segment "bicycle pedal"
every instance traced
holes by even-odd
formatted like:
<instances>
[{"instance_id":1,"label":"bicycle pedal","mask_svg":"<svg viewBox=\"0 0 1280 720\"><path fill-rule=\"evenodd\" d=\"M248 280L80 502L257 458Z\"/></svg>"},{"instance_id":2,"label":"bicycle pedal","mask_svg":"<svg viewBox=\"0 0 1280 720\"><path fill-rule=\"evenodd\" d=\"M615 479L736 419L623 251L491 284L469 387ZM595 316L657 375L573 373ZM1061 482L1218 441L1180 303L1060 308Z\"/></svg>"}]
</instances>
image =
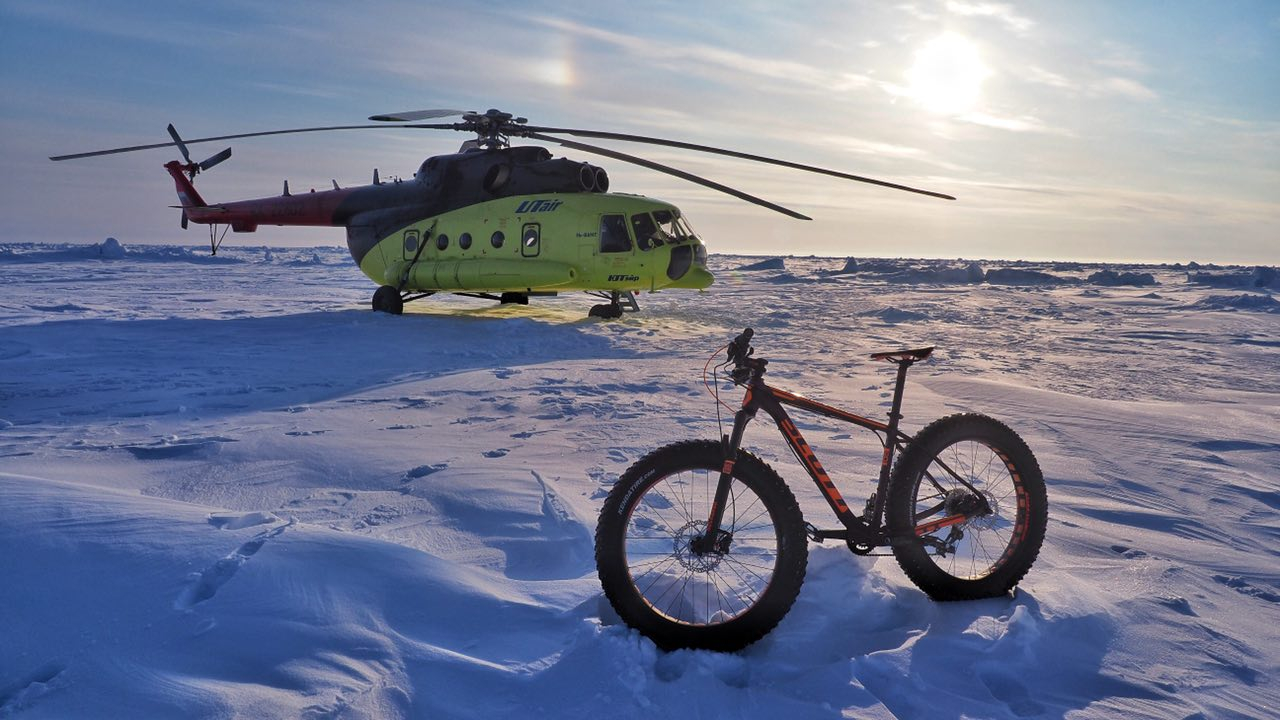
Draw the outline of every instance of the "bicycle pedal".
<instances>
[{"instance_id":1,"label":"bicycle pedal","mask_svg":"<svg viewBox=\"0 0 1280 720\"><path fill-rule=\"evenodd\" d=\"M805 525L805 530L807 538L811 541L817 542L819 544L823 544L825 539L821 534L817 527L810 523L806 522Z\"/></svg>"}]
</instances>

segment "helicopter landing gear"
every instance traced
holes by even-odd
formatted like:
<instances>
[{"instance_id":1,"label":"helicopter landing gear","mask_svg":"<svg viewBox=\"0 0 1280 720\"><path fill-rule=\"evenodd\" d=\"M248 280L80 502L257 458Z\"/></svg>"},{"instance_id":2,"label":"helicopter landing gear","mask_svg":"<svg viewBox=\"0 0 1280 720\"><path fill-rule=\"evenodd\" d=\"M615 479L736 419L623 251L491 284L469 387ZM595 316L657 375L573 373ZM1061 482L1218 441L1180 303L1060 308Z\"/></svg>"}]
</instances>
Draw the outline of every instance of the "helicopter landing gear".
<instances>
[{"instance_id":1,"label":"helicopter landing gear","mask_svg":"<svg viewBox=\"0 0 1280 720\"><path fill-rule=\"evenodd\" d=\"M624 311L639 312L639 306L632 291L612 291L607 294L590 292L588 294L607 299L610 303L594 305L589 312L589 317L598 317L606 319L616 319L622 316Z\"/></svg>"},{"instance_id":2,"label":"helicopter landing gear","mask_svg":"<svg viewBox=\"0 0 1280 720\"><path fill-rule=\"evenodd\" d=\"M503 292L498 300L502 304L510 304L529 305L529 298L527 294L518 292Z\"/></svg>"},{"instance_id":3,"label":"helicopter landing gear","mask_svg":"<svg viewBox=\"0 0 1280 720\"><path fill-rule=\"evenodd\" d=\"M598 317L606 319L615 319L621 317L623 311L620 305L614 304L599 304L592 307L589 312L589 317Z\"/></svg>"},{"instance_id":4,"label":"helicopter landing gear","mask_svg":"<svg viewBox=\"0 0 1280 720\"><path fill-rule=\"evenodd\" d=\"M393 286L386 285L379 287L374 294L372 300L372 310L397 315L402 314L404 305L404 302L399 290Z\"/></svg>"}]
</instances>

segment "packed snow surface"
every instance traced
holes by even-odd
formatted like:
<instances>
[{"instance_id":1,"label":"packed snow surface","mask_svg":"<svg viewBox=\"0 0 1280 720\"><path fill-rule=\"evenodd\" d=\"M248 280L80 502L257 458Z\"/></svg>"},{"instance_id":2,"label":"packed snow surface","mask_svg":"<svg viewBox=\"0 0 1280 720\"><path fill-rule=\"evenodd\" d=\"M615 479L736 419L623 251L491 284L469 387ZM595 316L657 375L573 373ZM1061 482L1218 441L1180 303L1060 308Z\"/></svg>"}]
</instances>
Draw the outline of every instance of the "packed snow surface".
<instances>
[{"instance_id":1,"label":"packed snow surface","mask_svg":"<svg viewBox=\"0 0 1280 720\"><path fill-rule=\"evenodd\" d=\"M587 320L585 295L535 299L527 308L446 296L412 303L399 318L367 310L373 289L339 248L224 248L217 258L186 248L140 248L112 241L98 246L0 246L0 717L617 718L1265 718L1280 706L1280 320L1270 274L1255 268L1193 268L883 260L712 258L718 281L709 291L641 295L642 312L616 321ZM838 544L812 545L807 581L794 608L773 633L741 653L661 652L612 614L595 578L592 533L604 495L629 464L668 441L719 437L715 404L701 384L704 362L747 325L776 385L876 416L888 407L892 368L866 359L874 351L937 345L933 359L911 369L904 424L911 433L940 415L976 410L1005 420L1032 446L1047 477L1051 519L1042 555L1014 596L978 602L935 604L908 582L891 557L856 557ZM879 444L856 428L797 413L800 427L854 506L871 492ZM829 509L763 418L745 441L789 480L810 523L833 528ZM741 391L722 385L720 394L732 407Z\"/></svg>"}]
</instances>

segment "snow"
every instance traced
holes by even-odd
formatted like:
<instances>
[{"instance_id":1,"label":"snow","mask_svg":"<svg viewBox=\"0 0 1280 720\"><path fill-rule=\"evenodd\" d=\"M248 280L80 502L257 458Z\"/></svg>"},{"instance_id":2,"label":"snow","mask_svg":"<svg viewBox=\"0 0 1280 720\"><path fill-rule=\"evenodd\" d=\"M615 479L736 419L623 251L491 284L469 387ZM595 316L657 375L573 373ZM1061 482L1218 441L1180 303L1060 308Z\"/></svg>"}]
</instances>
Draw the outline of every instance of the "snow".
<instances>
[{"instance_id":1,"label":"snow","mask_svg":"<svg viewBox=\"0 0 1280 720\"><path fill-rule=\"evenodd\" d=\"M526 308L458 298L421 300L397 318L367 311L372 288L340 248L223 247L218 256L182 247L0 245L0 698L0 717L453 717L1262 718L1279 708L1280 610L1280 318L1265 269L1214 268L1211 283L1179 267L791 257L739 274L755 258L713 256L719 282L706 292L642 295L642 313L611 322L585 318L589 297L538 298ZM908 582L891 557L857 557L835 544L812 545L808 575L796 605L773 633L739 654L660 650L620 623L602 598L592 559L595 517L612 482L643 454L673 440L718 436L714 403L700 384L705 358L748 324L775 384L870 414L886 412L892 374L865 358L871 351L937 345L933 359L913 368L905 405L909 432L950 412L985 411L1018 430L1037 454L1049 487L1050 525L1041 558L1011 598L936 604ZM847 497L870 493L878 445L854 428L811 416L796 419ZM762 422L749 429L746 443L788 478L810 523L831 527L830 513L776 434ZM1160 288L1082 282L1102 271L1151 275ZM1069 279L1001 284L989 276L1002 269Z\"/></svg>"},{"instance_id":2,"label":"snow","mask_svg":"<svg viewBox=\"0 0 1280 720\"><path fill-rule=\"evenodd\" d=\"M743 265L737 268L738 271L785 270L785 260L781 257L773 257Z\"/></svg>"}]
</instances>

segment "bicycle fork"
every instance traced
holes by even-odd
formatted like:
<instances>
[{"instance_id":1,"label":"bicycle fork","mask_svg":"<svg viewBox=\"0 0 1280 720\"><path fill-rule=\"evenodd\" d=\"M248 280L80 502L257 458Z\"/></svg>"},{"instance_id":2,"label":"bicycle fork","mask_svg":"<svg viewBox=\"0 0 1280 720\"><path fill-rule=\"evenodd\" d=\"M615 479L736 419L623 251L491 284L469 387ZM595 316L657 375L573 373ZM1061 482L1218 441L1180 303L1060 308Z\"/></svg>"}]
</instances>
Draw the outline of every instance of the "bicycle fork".
<instances>
[{"instance_id":1,"label":"bicycle fork","mask_svg":"<svg viewBox=\"0 0 1280 720\"><path fill-rule=\"evenodd\" d=\"M737 461L738 453L747 424L754 418L756 411L754 405L750 404L751 392L749 388L741 409L735 414L734 425L730 435L723 435L721 439L723 462L706 526L705 532L690 543L690 549L699 555L711 552L726 552L732 536L720 528L723 519L724 509L728 503L731 488L733 468Z\"/></svg>"}]
</instances>

